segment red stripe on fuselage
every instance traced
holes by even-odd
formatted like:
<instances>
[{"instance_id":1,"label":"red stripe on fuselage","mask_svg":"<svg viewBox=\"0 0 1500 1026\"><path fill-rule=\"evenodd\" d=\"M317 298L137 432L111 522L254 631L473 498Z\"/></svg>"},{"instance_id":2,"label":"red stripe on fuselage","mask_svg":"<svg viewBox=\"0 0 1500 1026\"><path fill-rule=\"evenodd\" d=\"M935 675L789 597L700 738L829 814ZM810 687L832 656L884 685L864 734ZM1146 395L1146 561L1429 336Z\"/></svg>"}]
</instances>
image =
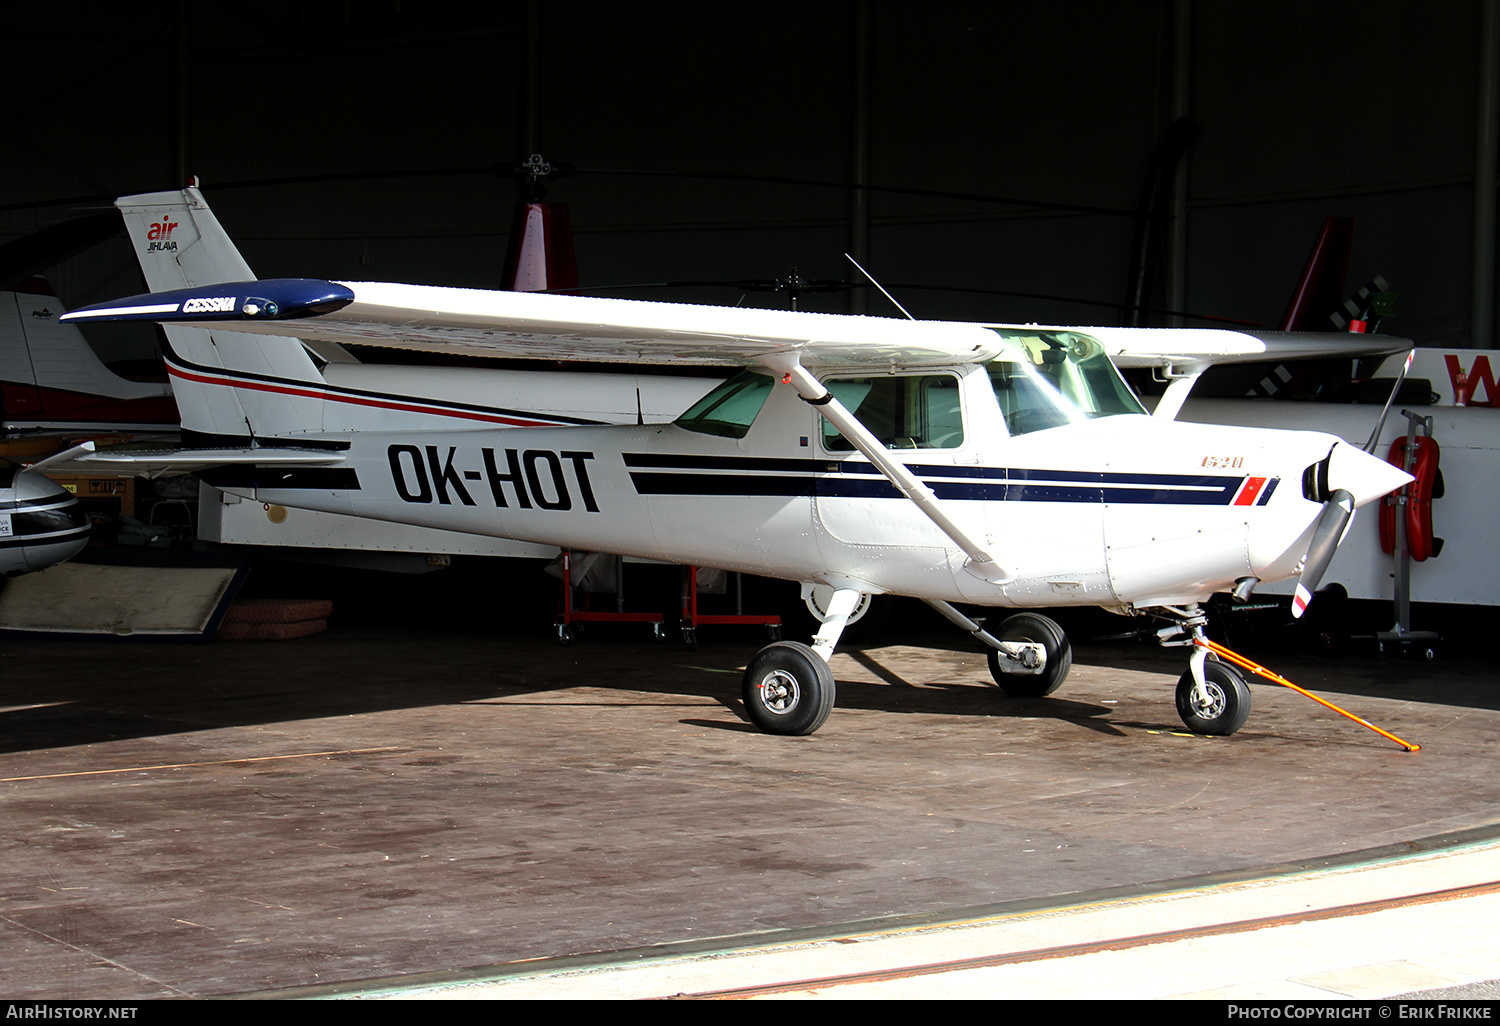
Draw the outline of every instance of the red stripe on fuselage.
<instances>
[{"instance_id":1,"label":"red stripe on fuselage","mask_svg":"<svg viewBox=\"0 0 1500 1026\"><path fill-rule=\"evenodd\" d=\"M1250 477L1246 481L1233 503L1233 505L1243 506L1252 505L1268 479L1261 477Z\"/></svg>"},{"instance_id":2,"label":"red stripe on fuselage","mask_svg":"<svg viewBox=\"0 0 1500 1026\"><path fill-rule=\"evenodd\" d=\"M556 421L532 420L476 411L457 410L434 405L426 406L406 402L347 395L310 388L302 388L251 380L212 376L188 371L169 364L168 374L198 383L267 392L344 403L352 405L472 420L514 427L567 426Z\"/></svg>"}]
</instances>

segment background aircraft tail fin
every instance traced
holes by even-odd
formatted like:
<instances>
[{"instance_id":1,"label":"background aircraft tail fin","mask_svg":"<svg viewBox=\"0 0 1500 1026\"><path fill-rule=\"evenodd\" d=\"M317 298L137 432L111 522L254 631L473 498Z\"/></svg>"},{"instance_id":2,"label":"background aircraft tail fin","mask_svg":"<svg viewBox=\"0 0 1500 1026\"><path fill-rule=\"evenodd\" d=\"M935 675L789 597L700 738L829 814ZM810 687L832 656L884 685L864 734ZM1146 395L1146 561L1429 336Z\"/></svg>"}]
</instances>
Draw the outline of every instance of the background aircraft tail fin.
<instances>
[{"instance_id":1,"label":"background aircraft tail fin","mask_svg":"<svg viewBox=\"0 0 1500 1026\"><path fill-rule=\"evenodd\" d=\"M166 384L128 380L111 370L100 359L75 325L58 323L63 308L45 279L35 277L18 283L13 291L0 292L0 399L7 424L16 427L64 426L74 422L102 422L153 425L176 422Z\"/></svg>"},{"instance_id":2,"label":"background aircraft tail fin","mask_svg":"<svg viewBox=\"0 0 1500 1026\"><path fill-rule=\"evenodd\" d=\"M323 430L323 402L315 386L323 382L318 360L299 339L214 330L165 326L167 365L186 436L210 436L220 442L313 433ZM256 277L195 186L181 190L122 197L117 202L148 287L154 291L252 280Z\"/></svg>"},{"instance_id":3,"label":"background aircraft tail fin","mask_svg":"<svg viewBox=\"0 0 1500 1026\"><path fill-rule=\"evenodd\" d=\"M37 387L113 399L129 399L168 394L163 384L128 380L112 371L100 359L76 326L57 321L64 309L46 280L36 276L3 293L0 308L0 381L24 382Z\"/></svg>"},{"instance_id":4,"label":"background aircraft tail fin","mask_svg":"<svg viewBox=\"0 0 1500 1026\"><path fill-rule=\"evenodd\" d=\"M1351 254L1354 222L1352 218L1331 216L1326 218L1315 241L1301 276L1278 325L1280 331L1328 331L1329 316L1338 310L1345 297L1345 282Z\"/></svg>"}]
</instances>

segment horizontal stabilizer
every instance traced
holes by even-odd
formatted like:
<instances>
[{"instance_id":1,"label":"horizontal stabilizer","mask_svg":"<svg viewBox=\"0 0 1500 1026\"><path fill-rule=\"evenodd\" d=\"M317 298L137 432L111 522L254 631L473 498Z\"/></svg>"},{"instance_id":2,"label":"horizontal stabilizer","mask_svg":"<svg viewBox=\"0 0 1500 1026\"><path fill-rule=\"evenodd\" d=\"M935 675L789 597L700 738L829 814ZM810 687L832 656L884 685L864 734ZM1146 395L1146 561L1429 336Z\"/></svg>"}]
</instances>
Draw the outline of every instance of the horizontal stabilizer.
<instances>
[{"instance_id":1,"label":"horizontal stabilizer","mask_svg":"<svg viewBox=\"0 0 1500 1026\"><path fill-rule=\"evenodd\" d=\"M325 450L254 447L234 449L205 448L170 450L122 450L95 452L49 467L49 471L86 472L130 476L194 473L225 466L283 467L287 468L333 466L344 462L344 454Z\"/></svg>"}]
</instances>

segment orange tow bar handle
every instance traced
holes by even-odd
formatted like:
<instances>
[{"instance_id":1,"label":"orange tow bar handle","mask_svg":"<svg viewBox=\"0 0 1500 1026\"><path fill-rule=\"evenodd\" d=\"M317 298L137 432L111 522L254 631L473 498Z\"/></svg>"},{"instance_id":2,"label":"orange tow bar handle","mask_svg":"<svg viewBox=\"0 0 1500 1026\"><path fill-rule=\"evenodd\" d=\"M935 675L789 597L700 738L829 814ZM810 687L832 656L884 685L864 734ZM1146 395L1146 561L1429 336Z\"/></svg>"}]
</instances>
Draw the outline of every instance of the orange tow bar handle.
<instances>
[{"instance_id":1,"label":"orange tow bar handle","mask_svg":"<svg viewBox=\"0 0 1500 1026\"><path fill-rule=\"evenodd\" d=\"M1309 692L1286 679L1221 645L1208 639L1198 638L1195 643L1229 662L1275 683L1286 687L1352 720L1394 742L1410 752L1420 751L1420 746L1406 741L1331 703Z\"/></svg>"}]
</instances>

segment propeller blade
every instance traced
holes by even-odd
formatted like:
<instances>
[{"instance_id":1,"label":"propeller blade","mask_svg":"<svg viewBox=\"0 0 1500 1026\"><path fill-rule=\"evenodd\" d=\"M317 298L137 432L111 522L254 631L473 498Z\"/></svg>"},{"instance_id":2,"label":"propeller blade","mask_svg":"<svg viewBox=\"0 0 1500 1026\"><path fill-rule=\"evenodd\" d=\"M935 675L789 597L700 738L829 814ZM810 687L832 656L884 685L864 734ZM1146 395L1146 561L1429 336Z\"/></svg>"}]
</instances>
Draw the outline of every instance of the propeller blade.
<instances>
[{"instance_id":1,"label":"propeller blade","mask_svg":"<svg viewBox=\"0 0 1500 1026\"><path fill-rule=\"evenodd\" d=\"M1347 491L1338 488L1325 504L1316 524L1304 563L1304 569L1295 590L1292 606L1293 618L1299 618L1304 614L1321 579L1330 564L1355 508L1355 498Z\"/></svg>"},{"instance_id":2,"label":"propeller blade","mask_svg":"<svg viewBox=\"0 0 1500 1026\"><path fill-rule=\"evenodd\" d=\"M1364 447L1364 452L1373 454L1390 409L1407 376L1415 356L1416 349L1412 349L1408 355L1382 411L1372 434Z\"/></svg>"}]
</instances>

